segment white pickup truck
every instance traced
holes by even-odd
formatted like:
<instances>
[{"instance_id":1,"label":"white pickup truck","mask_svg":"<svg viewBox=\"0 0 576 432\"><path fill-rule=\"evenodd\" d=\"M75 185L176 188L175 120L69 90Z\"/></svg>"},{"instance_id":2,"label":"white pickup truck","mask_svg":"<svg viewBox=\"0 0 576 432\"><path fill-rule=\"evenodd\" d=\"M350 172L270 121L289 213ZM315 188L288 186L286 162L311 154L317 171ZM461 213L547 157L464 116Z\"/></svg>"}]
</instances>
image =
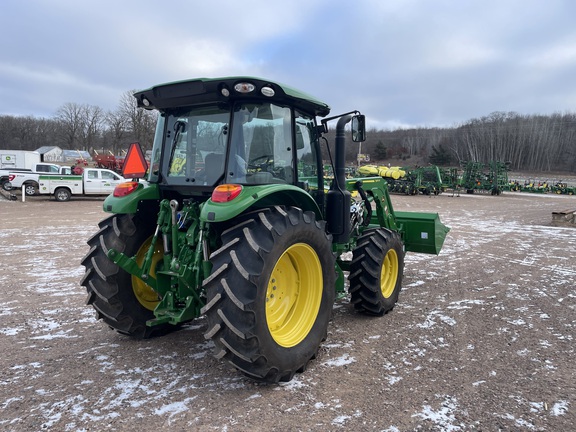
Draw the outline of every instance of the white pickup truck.
<instances>
[{"instance_id":1,"label":"white pickup truck","mask_svg":"<svg viewBox=\"0 0 576 432\"><path fill-rule=\"evenodd\" d=\"M3 185L5 190L21 189L24 185L25 194L28 196L36 195L38 191L39 177L44 173L50 174L49 173L65 175L72 173L71 168L47 163L38 163L33 166L31 171L10 171L8 175L8 182Z\"/></svg>"},{"instance_id":2,"label":"white pickup truck","mask_svg":"<svg viewBox=\"0 0 576 432\"><path fill-rule=\"evenodd\" d=\"M62 202L70 200L72 195L86 196L101 195L108 195L113 192L117 185L126 181L123 177L112 171L107 169L91 168L85 168L81 175L56 175L44 174L39 177L39 194L47 194L54 195L55 199Z\"/></svg>"}]
</instances>

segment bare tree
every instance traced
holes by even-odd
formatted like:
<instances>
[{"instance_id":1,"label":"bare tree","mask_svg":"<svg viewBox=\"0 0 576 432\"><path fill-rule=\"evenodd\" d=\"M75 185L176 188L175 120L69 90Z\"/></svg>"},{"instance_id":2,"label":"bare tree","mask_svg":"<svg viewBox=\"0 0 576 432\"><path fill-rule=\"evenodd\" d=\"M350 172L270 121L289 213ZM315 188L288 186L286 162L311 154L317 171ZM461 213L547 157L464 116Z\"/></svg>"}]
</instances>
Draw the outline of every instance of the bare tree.
<instances>
[{"instance_id":1,"label":"bare tree","mask_svg":"<svg viewBox=\"0 0 576 432\"><path fill-rule=\"evenodd\" d=\"M120 109L116 109L115 111L109 111L106 115L105 120L108 127L108 132L111 139L112 152L115 154L119 154L121 146L123 145L123 141L127 135L127 131L128 121L127 117L125 117Z\"/></svg>"},{"instance_id":2,"label":"bare tree","mask_svg":"<svg viewBox=\"0 0 576 432\"><path fill-rule=\"evenodd\" d=\"M14 135L15 125L16 121L16 117L10 116L4 115L6 116L0 116L0 147L4 149L12 149L16 150L19 149L13 139Z\"/></svg>"},{"instance_id":3,"label":"bare tree","mask_svg":"<svg viewBox=\"0 0 576 432\"><path fill-rule=\"evenodd\" d=\"M126 91L121 97L119 106L119 110L127 120L129 130L134 140L140 143L144 150L151 149L153 142L157 117L157 112L138 108L136 100L133 96L134 91Z\"/></svg>"},{"instance_id":4,"label":"bare tree","mask_svg":"<svg viewBox=\"0 0 576 432\"><path fill-rule=\"evenodd\" d=\"M34 150L30 144L31 132L30 124L33 120L32 117L13 117L11 118L5 118L2 123L5 125L6 143L10 143L10 148L20 150Z\"/></svg>"},{"instance_id":5,"label":"bare tree","mask_svg":"<svg viewBox=\"0 0 576 432\"><path fill-rule=\"evenodd\" d=\"M77 147L81 139L84 119L83 108L81 105L74 103L66 103L56 111L56 120L60 123L60 128L62 147L66 149L73 149Z\"/></svg>"},{"instance_id":6,"label":"bare tree","mask_svg":"<svg viewBox=\"0 0 576 432\"><path fill-rule=\"evenodd\" d=\"M100 137L104 120L104 113L100 107L88 105L83 105L81 111L82 116L81 135L82 149L84 150L91 151L94 147L96 140Z\"/></svg>"}]
</instances>

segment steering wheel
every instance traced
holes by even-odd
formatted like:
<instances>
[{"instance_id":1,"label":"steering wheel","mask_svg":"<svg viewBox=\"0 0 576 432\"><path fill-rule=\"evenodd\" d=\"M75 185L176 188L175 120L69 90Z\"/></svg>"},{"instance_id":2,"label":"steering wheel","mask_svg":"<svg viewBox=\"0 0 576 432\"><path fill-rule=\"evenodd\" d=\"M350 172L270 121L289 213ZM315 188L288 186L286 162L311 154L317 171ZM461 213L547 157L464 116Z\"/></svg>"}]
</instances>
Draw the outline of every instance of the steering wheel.
<instances>
[{"instance_id":1,"label":"steering wheel","mask_svg":"<svg viewBox=\"0 0 576 432\"><path fill-rule=\"evenodd\" d=\"M268 167L270 159L271 160L273 160L273 155L261 155L263 156L256 157L256 158L249 161L248 166L249 169L260 169L264 170Z\"/></svg>"}]
</instances>

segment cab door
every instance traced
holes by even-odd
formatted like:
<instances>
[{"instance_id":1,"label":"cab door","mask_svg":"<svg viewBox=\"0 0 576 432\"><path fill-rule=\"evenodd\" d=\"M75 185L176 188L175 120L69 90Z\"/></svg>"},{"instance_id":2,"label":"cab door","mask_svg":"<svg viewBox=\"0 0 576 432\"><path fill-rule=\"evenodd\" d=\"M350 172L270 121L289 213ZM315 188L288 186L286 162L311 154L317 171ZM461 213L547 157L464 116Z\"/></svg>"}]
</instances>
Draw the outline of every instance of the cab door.
<instances>
[{"instance_id":1,"label":"cab door","mask_svg":"<svg viewBox=\"0 0 576 432\"><path fill-rule=\"evenodd\" d=\"M84 176L84 194L99 194L101 190L101 180L99 177L99 173L97 169L85 169Z\"/></svg>"}]
</instances>

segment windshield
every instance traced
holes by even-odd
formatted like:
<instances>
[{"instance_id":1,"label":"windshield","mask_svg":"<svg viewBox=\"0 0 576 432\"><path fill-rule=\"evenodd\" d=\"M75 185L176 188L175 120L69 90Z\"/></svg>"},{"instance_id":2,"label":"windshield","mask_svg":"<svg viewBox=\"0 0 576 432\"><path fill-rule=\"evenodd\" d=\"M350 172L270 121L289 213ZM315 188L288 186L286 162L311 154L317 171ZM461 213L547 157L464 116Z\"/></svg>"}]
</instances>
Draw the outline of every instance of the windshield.
<instances>
[{"instance_id":1,"label":"windshield","mask_svg":"<svg viewBox=\"0 0 576 432\"><path fill-rule=\"evenodd\" d=\"M162 183L177 186L214 186L221 183L260 184L281 183L294 184L301 166L295 167L292 156L297 153L306 165L315 163L315 155L311 155L311 130L314 121L300 114L296 116L296 137L294 138L293 113L290 108L267 103L238 103L232 107L224 105L189 108L167 113L159 119L152 156L151 182L158 179L158 168L162 175ZM314 174L305 169L299 175L309 176ZM160 160L161 148L163 155Z\"/></svg>"},{"instance_id":2,"label":"windshield","mask_svg":"<svg viewBox=\"0 0 576 432\"><path fill-rule=\"evenodd\" d=\"M259 184L280 183L292 183L294 177L292 159L292 117L290 109L267 103L262 104L240 104L235 107L233 121L232 144L228 161L227 183Z\"/></svg>"}]
</instances>

